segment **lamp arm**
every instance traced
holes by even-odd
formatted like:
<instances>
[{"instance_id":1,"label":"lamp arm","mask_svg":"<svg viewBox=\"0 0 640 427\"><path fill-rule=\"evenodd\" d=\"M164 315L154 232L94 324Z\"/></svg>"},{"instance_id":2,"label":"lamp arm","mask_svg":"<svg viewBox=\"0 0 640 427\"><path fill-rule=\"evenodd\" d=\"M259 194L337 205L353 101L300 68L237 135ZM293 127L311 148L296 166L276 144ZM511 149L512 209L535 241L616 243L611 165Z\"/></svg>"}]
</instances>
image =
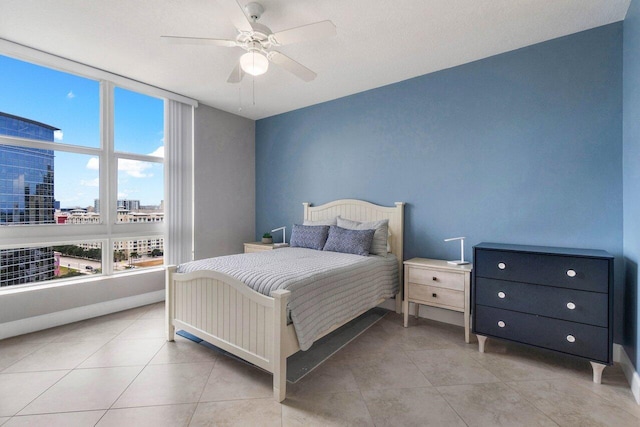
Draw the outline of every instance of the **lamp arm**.
<instances>
[{"instance_id":1,"label":"lamp arm","mask_svg":"<svg viewBox=\"0 0 640 427\"><path fill-rule=\"evenodd\" d=\"M286 244L286 226L284 226L271 230L272 234L273 233L277 231L281 231L283 232L283 236L282 243L285 244Z\"/></svg>"}]
</instances>

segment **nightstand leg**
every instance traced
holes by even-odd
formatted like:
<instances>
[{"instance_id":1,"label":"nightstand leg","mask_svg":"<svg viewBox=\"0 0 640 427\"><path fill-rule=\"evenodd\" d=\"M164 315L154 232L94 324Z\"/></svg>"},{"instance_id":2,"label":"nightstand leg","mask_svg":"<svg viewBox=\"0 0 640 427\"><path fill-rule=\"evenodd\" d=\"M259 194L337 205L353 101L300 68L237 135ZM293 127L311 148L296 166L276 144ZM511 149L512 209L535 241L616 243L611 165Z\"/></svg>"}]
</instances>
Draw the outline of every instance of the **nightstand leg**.
<instances>
[{"instance_id":1,"label":"nightstand leg","mask_svg":"<svg viewBox=\"0 0 640 427\"><path fill-rule=\"evenodd\" d=\"M485 343L487 339L487 337L486 336L476 335L476 336L478 340L479 351L480 353L484 353L485 351Z\"/></svg>"},{"instance_id":2,"label":"nightstand leg","mask_svg":"<svg viewBox=\"0 0 640 427\"><path fill-rule=\"evenodd\" d=\"M463 316L464 320L465 337L465 341L466 343L470 343L470 339L469 322L469 317L468 311L466 311Z\"/></svg>"},{"instance_id":3,"label":"nightstand leg","mask_svg":"<svg viewBox=\"0 0 640 427\"><path fill-rule=\"evenodd\" d=\"M408 327L409 308L409 304L408 300L405 299L403 302L403 312L404 326L405 328Z\"/></svg>"},{"instance_id":4,"label":"nightstand leg","mask_svg":"<svg viewBox=\"0 0 640 427\"><path fill-rule=\"evenodd\" d=\"M415 318L418 319L419 317L419 310L420 304L416 303L414 303L415 309Z\"/></svg>"},{"instance_id":5,"label":"nightstand leg","mask_svg":"<svg viewBox=\"0 0 640 427\"><path fill-rule=\"evenodd\" d=\"M601 380L603 371L606 366L606 365L595 362L590 362L591 365L593 370L593 382L597 384L601 384Z\"/></svg>"}]
</instances>

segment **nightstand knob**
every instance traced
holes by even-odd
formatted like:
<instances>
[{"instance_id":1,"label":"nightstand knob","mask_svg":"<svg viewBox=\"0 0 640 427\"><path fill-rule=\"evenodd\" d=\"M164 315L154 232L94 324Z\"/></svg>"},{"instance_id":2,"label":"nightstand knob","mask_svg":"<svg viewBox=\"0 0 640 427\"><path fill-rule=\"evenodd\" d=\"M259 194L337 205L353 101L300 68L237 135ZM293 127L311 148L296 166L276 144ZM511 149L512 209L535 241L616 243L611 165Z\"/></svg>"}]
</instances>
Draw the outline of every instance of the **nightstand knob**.
<instances>
[{"instance_id":1,"label":"nightstand knob","mask_svg":"<svg viewBox=\"0 0 640 427\"><path fill-rule=\"evenodd\" d=\"M568 342L573 343L577 340L576 339L573 335L567 335L566 339L567 339Z\"/></svg>"},{"instance_id":2,"label":"nightstand knob","mask_svg":"<svg viewBox=\"0 0 640 427\"><path fill-rule=\"evenodd\" d=\"M505 322L501 320L502 321L498 321L497 323L500 328L504 328L506 326Z\"/></svg>"},{"instance_id":3,"label":"nightstand knob","mask_svg":"<svg viewBox=\"0 0 640 427\"><path fill-rule=\"evenodd\" d=\"M503 262L499 262L501 263L497 263L499 264L497 265L500 270L502 270L506 269L506 264Z\"/></svg>"},{"instance_id":4,"label":"nightstand knob","mask_svg":"<svg viewBox=\"0 0 640 427\"><path fill-rule=\"evenodd\" d=\"M437 294L435 293L433 293L432 296L433 298L437 298Z\"/></svg>"},{"instance_id":5,"label":"nightstand knob","mask_svg":"<svg viewBox=\"0 0 640 427\"><path fill-rule=\"evenodd\" d=\"M573 310L577 307L576 306L573 302L568 302L566 305L567 308L571 310Z\"/></svg>"},{"instance_id":6,"label":"nightstand knob","mask_svg":"<svg viewBox=\"0 0 640 427\"><path fill-rule=\"evenodd\" d=\"M506 295L504 292L500 291L501 292L498 292L497 296L502 299L503 299L507 296Z\"/></svg>"},{"instance_id":7,"label":"nightstand knob","mask_svg":"<svg viewBox=\"0 0 640 427\"><path fill-rule=\"evenodd\" d=\"M435 276L433 276L432 279L433 281L437 281L437 277Z\"/></svg>"},{"instance_id":8,"label":"nightstand knob","mask_svg":"<svg viewBox=\"0 0 640 427\"><path fill-rule=\"evenodd\" d=\"M572 269L569 269L566 273L568 277L571 277L572 278L576 276L576 271Z\"/></svg>"}]
</instances>

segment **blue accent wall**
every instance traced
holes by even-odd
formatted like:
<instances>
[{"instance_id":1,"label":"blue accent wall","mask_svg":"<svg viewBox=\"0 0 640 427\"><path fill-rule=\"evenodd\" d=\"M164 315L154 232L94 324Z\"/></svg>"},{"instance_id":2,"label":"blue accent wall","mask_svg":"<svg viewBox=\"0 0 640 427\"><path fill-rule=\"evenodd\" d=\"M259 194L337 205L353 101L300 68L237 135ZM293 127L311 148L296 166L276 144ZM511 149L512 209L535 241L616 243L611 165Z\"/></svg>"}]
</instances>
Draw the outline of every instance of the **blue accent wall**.
<instances>
[{"instance_id":1,"label":"blue accent wall","mask_svg":"<svg viewBox=\"0 0 640 427\"><path fill-rule=\"evenodd\" d=\"M640 331L638 327L640 316L638 309L640 298L638 291L638 263L640 259L640 4L639 0L633 0L627 13L624 23L624 29L623 108L624 112L623 123L623 172L624 204L623 215L624 227L623 248L625 260L625 282L623 298L624 303L623 338L622 342L627 354L634 364L637 372L640 368L640 355L638 351L638 343L640 339Z\"/></svg>"},{"instance_id":2,"label":"blue accent wall","mask_svg":"<svg viewBox=\"0 0 640 427\"><path fill-rule=\"evenodd\" d=\"M619 293L623 288L622 243L622 23L615 23L409 80L261 120L256 122L256 238L272 228L302 222L302 201L318 205L338 198L357 198L384 205L406 201L405 257L459 258L459 243L444 243L446 237L467 236L466 257L471 258L471 246L483 241L603 249L616 256L616 305L622 304ZM622 310L616 310L619 325Z\"/></svg>"}]
</instances>

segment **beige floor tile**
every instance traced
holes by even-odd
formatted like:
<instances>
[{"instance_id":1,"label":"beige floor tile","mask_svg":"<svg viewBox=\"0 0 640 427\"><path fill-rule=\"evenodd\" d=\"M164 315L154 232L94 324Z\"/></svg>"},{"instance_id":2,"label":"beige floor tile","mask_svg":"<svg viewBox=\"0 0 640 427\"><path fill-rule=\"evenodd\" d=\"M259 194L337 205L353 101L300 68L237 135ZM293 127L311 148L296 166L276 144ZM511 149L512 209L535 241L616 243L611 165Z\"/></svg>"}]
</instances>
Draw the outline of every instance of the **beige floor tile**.
<instances>
[{"instance_id":1,"label":"beige floor tile","mask_svg":"<svg viewBox=\"0 0 640 427\"><path fill-rule=\"evenodd\" d=\"M205 346L184 338L177 336L174 342L170 342L164 341L165 343L151 361L151 364L186 363L203 362L214 362L221 354Z\"/></svg>"},{"instance_id":2,"label":"beige floor tile","mask_svg":"<svg viewBox=\"0 0 640 427\"><path fill-rule=\"evenodd\" d=\"M10 420L10 417L0 417L0 426L4 425L6 422Z\"/></svg>"},{"instance_id":3,"label":"beige floor tile","mask_svg":"<svg viewBox=\"0 0 640 427\"><path fill-rule=\"evenodd\" d=\"M51 342L56 338L78 327L78 323L72 323L66 325L58 326L35 332L5 339L0 341L0 345L31 342L30 343L38 342L41 343L47 343Z\"/></svg>"},{"instance_id":4,"label":"beige floor tile","mask_svg":"<svg viewBox=\"0 0 640 427\"><path fill-rule=\"evenodd\" d=\"M216 363L212 370L207 383L199 401L216 401L240 399L267 398L273 396L273 379L272 375L260 369L235 360L229 357L221 356Z\"/></svg>"},{"instance_id":5,"label":"beige floor tile","mask_svg":"<svg viewBox=\"0 0 640 427\"><path fill-rule=\"evenodd\" d=\"M112 409L108 411L95 427L121 427L125 426L146 427L187 427L196 408L196 403L192 404L188 404L157 406L119 409Z\"/></svg>"},{"instance_id":6,"label":"beige floor tile","mask_svg":"<svg viewBox=\"0 0 640 427\"><path fill-rule=\"evenodd\" d=\"M140 316L140 319L164 319L166 314L165 311L165 305L164 301L162 302L150 305L148 310Z\"/></svg>"},{"instance_id":7,"label":"beige floor tile","mask_svg":"<svg viewBox=\"0 0 640 427\"><path fill-rule=\"evenodd\" d=\"M526 349L522 348L517 350L513 349L505 353L495 353L489 352L468 354L502 381L520 381L546 379L555 379L562 378L567 374L563 369L552 365L546 361L536 357L535 353L527 354Z\"/></svg>"},{"instance_id":8,"label":"beige floor tile","mask_svg":"<svg viewBox=\"0 0 640 427\"><path fill-rule=\"evenodd\" d=\"M271 398L266 399L256 399L220 402L203 402L199 403L191 421L190 427L212 426L265 427L273 426L278 427L282 426L281 405Z\"/></svg>"},{"instance_id":9,"label":"beige floor tile","mask_svg":"<svg viewBox=\"0 0 640 427\"><path fill-rule=\"evenodd\" d=\"M573 381L588 389L602 398L607 400L622 408L638 418L640 418L640 405L636 402L626 377L617 375L603 374L601 385L593 382L591 377L585 376L578 378L573 378Z\"/></svg>"},{"instance_id":10,"label":"beige floor tile","mask_svg":"<svg viewBox=\"0 0 640 427\"><path fill-rule=\"evenodd\" d=\"M346 363L329 359L301 379L296 383L287 383L287 396L300 395L300 396L312 394L327 394L359 390L358 385L349 366Z\"/></svg>"},{"instance_id":11,"label":"beige floor tile","mask_svg":"<svg viewBox=\"0 0 640 427\"><path fill-rule=\"evenodd\" d=\"M106 344L81 364L80 363L79 368L111 367L125 366L134 366L145 365L150 362L153 358L165 344L167 342L162 338L151 338L149 339L127 340L115 340Z\"/></svg>"},{"instance_id":12,"label":"beige floor tile","mask_svg":"<svg viewBox=\"0 0 640 427\"><path fill-rule=\"evenodd\" d=\"M406 355L403 351L394 353L382 353L366 354L359 357L355 357L348 362L354 377L360 389L403 388L426 387L431 385L424 375Z\"/></svg>"},{"instance_id":13,"label":"beige floor tile","mask_svg":"<svg viewBox=\"0 0 640 427\"><path fill-rule=\"evenodd\" d=\"M166 326L163 319L139 319L134 321L131 325L119 334L115 339L128 339L151 338L166 338Z\"/></svg>"},{"instance_id":14,"label":"beige floor tile","mask_svg":"<svg viewBox=\"0 0 640 427\"><path fill-rule=\"evenodd\" d=\"M119 367L113 368L77 369L68 374L36 399L19 413L21 415L95 410L102 409L108 409L123 392L140 372L143 367Z\"/></svg>"},{"instance_id":15,"label":"beige floor tile","mask_svg":"<svg viewBox=\"0 0 640 427\"><path fill-rule=\"evenodd\" d=\"M106 343L101 340L96 341L49 343L5 369L2 373L39 371L48 370L64 370L73 369L85 360L99 349Z\"/></svg>"},{"instance_id":16,"label":"beige floor tile","mask_svg":"<svg viewBox=\"0 0 640 427\"><path fill-rule=\"evenodd\" d=\"M640 418L633 415L614 402L607 400L576 382L571 380L562 379L558 380L512 382L507 384L526 398L561 426L597 426L636 427L640 425Z\"/></svg>"},{"instance_id":17,"label":"beige floor tile","mask_svg":"<svg viewBox=\"0 0 640 427\"><path fill-rule=\"evenodd\" d=\"M53 342L66 342L89 341L97 340L101 339L105 341L109 341L114 338L119 334L133 324L134 320L112 320L108 321L91 321L79 322L80 326L71 331L63 334L54 339Z\"/></svg>"},{"instance_id":18,"label":"beige floor tile","mask_svg":"<svg viewBox=\"0 0 640 427\"><path fill-rule=\"evenodd\" d=\"M3 341L0 341L0 371L13 364L44 346L47 343L37 342L19 342L11 343Z\"/></svg>"},{"instance_id":19,"label":"beige floor tile","mask_svg":"<svg viewBox=\"0 0 640 427\"><path fill-rule=\"evenodd\" d=\"M311 395L302 397L298 396L289 397L282 403L282 427L302 426L307 427L323 426L373 426L374 424L363 398L359 392L346 392L344 393Z\"/></svg>"},{"instance_id":20,"label":"beige floor tile","mask_svg":"<svg viewBox=\"0 0 640 427\"><path fill-rule=\"evenodd\" d=\"M435 388L427 388L371 390L361 392L363 396L376 427L383 426L443 426L451 427L460 426L467 426Z\"/></svg>"},{"instance_id":21,"label":"beige floor tile","mask_svg":"<svg viewBox=\"0 0 640 427\"><path fill-rule=\"evenodd\" d=\"M0 416L13 416L68 373L68 371L49 371L47 372L40 372L20 373L10 374L0 373Z\"/></svg>"},{"instance_id":22,"label":"beige floor tile","mask_svg":"<svg viewBox=\"0 0 640 427\"><path fill-rule=\"evenodd\" d=\"M485 384L450 386L437 387L438 390L468 426L473 427L520 426L524 427L543 426L557 426L552 420L504 383L489 383Z\"/></svg>"},{"instance_id":23,"label":"beige floor tile","mask_svg":"<svg viewBox=\"0 0 640 427\"><path fill-rule=\"evenodd\" d=\"M192 363L184 364L147 365L129 387L116 402L112 407L115 408L192 403L198 402L214 364L210 363Z\"/></svg>"},{"instance_id":24,"label":"beige floor tile","mask_svg":"<svg viewBox=\"0 0 640 427\"><path fill-rule=\"evenodd\" d=\"M406 352L408 356L426 377L432 385L436 386L449 385L457 385L496 382L500 381L498 378L467 354L457 349L449 349L445 350L427 350Z\"/></svg>"},{"instance_id":25,"label":"beige floor tile","mask_svg":"<svg viewBox=\"0 0 640 427\"><path fill-rule=\"evenodd\" d=\"M91 411L49 414L36 415L18 416L12 418L9 422L4 425L7 427L32 427L36 426L57 427L94 427L105 411L101 411Z\"/></svg>"},{"instance_id":26,"label":"beige floor tile","mask_svg":"<svg viewBox=\"0 0 640 427\"><path fill-rule=\"evenodd\" d=\"M399 338L387 332L380 326L378 322L372 326L359 336L348 344L331 357L340 360L347 360L351 358L355 355L364 354L382 353L392 351L397 348Z\"/></svg>"}]
</instances>

